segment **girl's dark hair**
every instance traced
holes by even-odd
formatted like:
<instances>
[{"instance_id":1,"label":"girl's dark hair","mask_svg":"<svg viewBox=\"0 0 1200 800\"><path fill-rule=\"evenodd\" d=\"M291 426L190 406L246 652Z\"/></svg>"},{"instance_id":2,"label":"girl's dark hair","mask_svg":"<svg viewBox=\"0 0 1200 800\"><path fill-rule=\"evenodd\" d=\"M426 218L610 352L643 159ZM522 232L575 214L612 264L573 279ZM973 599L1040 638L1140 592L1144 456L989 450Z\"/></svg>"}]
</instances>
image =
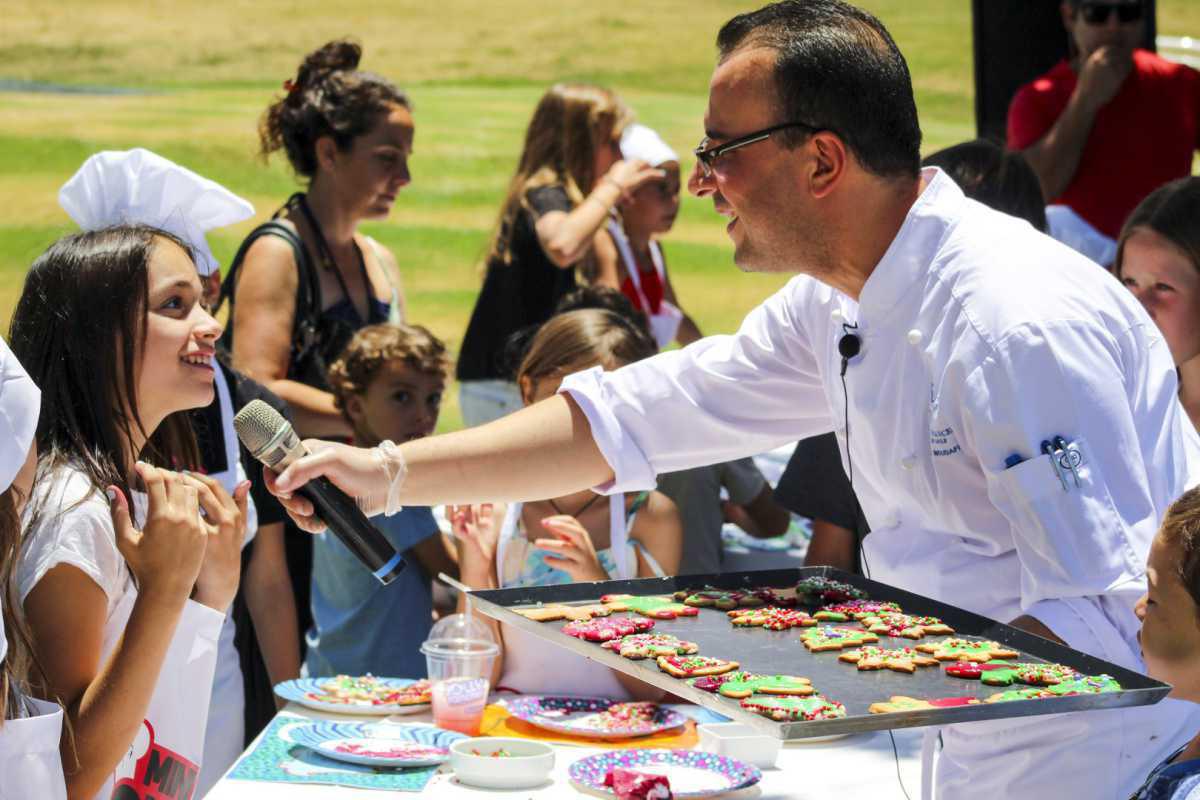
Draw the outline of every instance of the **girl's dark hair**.
<instances>
[{"instance_id":1,"label":"girl's dark hair","mask_svg":"<svg viewBox=\"0 0 1200 800\"><path fill-rule=\"evenodd\" d=\"M97 491L116 484L129 498L129 465L123 462L132 442L148 435L138 410L136 389L137 359L145 339L149 264L155 247L167 240L192 255L187 245L172 234L150 226L131 224L67 235L54 243L32 264L11 321L10 347L41 391L41 406L36 438L39 456L36 481L67 464L82 471ZM170 469L197 469L200 464L196 444L185 411L169 415L148 437L137 458ZM36 529L44 509L33 507L28 517L28 530Z\"/></svg>"},{"instance_id":2,"label":"girl's dark hair","mask_svg":"<svg viewBox=\"0 0 1200 800\"><path fill-rule=\"evenodd\" d=\"M587 308L557 314L540 327L532 339L517 373L518 382L525 377L535 382L548 377L560 377L598 365L609 370L653 356L658 351L653 338L629 319L607 309Z\"/></svg>"},{"instance_id":3,"label":"girl's dark hair","mask_svg":"<svg viewBox=\"0 0 1200 800\"><path fill-rule=\"evenodd\" d=\"M34 675L41 679L40 671L37 667L31 636L21 611L15 573L20 553L21 529L16 500L17 489L11 486L0 493L0 584L3 628L8 638L8 649L4 659L0 661L0 728L5 720L22 716L21 695L30 693L30 678Z\"/></svg>"},{"instance_id":4,"label":"girl's dark hair","mask_svg":"<svg viewBox=\"0 0 1200 800\"><path fill-rule=\"evenodd\" d=\"M348 40L334 40L307 55L301 64L296 77L285 83L286 95L268 107L259 124L261 153L264 158L283 148L296 174L313 178L317 167L315 144L323 136L331 136L341 151L349 150L354 139L369 131L381 115L393 105L412 108L407 95L383 76L357 69L362 53L361 45Z\"/></svg>"},{"instance_id":5,"label":"girl's dark hair","mask_svg":"<svg viewBox=\"0 0 1200 800\"><path fill-rule=\"evenodd\" d=\"M1200 487L1193 487L1180 496L1166 511L1161 526L1162 534L1172 546L1179 557L1175 565L1178 576L1196 605L1196 615L1200 618Z\"/></svg>"},{"instance_id":6,"label":"girl's dark hair","mask_svg":"<svg viewBox=\"0 0 1200 800\"><path fill-rule=\"evenodd\" d=\"M1115 265L1116 275L1121 276L1125 246L1131 234L1140 228L1148 229L1167 239L1186 255L1196 270L1200 271L1200 177L1188 177L1175 180L1160 187L1145 198L1128 217L1119 236Z\"/></svg>"},{"instance_id":7,"label":"girl's dark hair","mask_svg":"<svg viewBox=\"0 0 1200 800\"><path fill-rule=\"evenodd\" d=\"M1037 176L1021 153L1007 150L995 142L980 138L948 147L927 156L923 161L923 166L936 166L945 171L960 187L967 196L996 210L1026 220L1041 232L1047 231L1045 203Z\"/></svg>"}]
</instances>

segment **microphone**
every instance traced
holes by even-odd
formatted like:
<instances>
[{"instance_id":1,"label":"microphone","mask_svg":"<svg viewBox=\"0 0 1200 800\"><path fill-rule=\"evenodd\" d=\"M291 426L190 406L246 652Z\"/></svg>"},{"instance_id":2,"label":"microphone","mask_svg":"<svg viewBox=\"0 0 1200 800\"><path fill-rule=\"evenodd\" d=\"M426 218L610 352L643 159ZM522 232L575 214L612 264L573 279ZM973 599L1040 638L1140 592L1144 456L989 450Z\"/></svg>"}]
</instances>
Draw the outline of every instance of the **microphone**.
<instances>
[{"instance_id":1,"label":"microphone","mask_svg":"<svg viewBox=\"0 0 1200 800\"><path fill-rule=\"evenodd\" d=\"M353 500L324 477L318 477L295 491L312 502L327 527L367 568L384 585L389 583L407 566L403 557L377 529L372 526ZM256 459L266 466L278 472L308 453L292 427L275 408L257 398L244 406L235 416L233 422L238 437Z\"/></svg>"},{"instance_id":2,"label":"microphone","mask_svg":"<svg viewBox=\"0 0 1200 800\"><path fill-rule=\"evenodd\" d=\"M861 347L861 341L860 337L852 333L845 333L838 343L838 353L842 356L841 375L844 376L846 372L849 360L859 354Z\"/></svg>"}]
</instances>

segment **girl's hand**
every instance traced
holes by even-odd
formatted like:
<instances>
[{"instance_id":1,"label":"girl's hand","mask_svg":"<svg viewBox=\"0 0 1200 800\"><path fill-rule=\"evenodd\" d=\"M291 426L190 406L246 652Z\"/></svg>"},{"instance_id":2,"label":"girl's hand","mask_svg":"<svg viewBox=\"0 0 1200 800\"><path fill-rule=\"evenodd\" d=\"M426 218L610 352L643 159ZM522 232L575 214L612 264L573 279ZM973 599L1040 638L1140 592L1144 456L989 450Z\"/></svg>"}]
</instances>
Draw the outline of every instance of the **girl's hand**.
<instances>
[{"instance_id":1,"label":"girl's hand","mask_svg":"<svg viewBox=\"0 0 1200 800\"><path fill-rule=\"evenodd\" d=\"M241 571L241 553L246 531L247 504L250 482L244 481L236 487L232 497L219 482L209 476L188 472L182 478L196 489L200 506L206 515L205 526L208 536L204 560L196 581L194 600L223 613L229 608L237 592Z\"/></svg>"},{"instance_id":2,"label":"girl's hand","mask_svg":"<svg viewBox=\"0 0 1200 800\"><path fill-rule=\"evenodd\" d=\"M627 199L642 186L651 181L665 178L666 174L664 170L652 167L645 161L638 159L620 160L614 163L605 174L604 179L612 181L620 190L623 199Z\"/></svg>"},{"instance_id":3,"label":"girl's hand","mask_svg":"<svg viewBox=\"0 0 1200 800\"><path fill-rule=\"evenodd\" d=\"M133 527L128 499L115 485L107 488L118 549L126 561L137 582L139 594L151 596L166 602L178 601L181 605L189 597L203 563L208 535L199 512L198 491L177 473L139 462L133 467L144 485L149 500L145 523L140 531Z\"/></svg>"},{"instance_id":4,"label":"girl's hand","mask_svg":"<svg viewBox=\"0 0 1200 800\"><path fill-rule=\"evenodd\" d=\"M499 533L495 526L492 503L478 506L465 505L461 506L447 505L446 515L451 524L453 533L459 545L460 561L460 571L464 580L470 584L478 581L480 576L492 572L496 555Z\"/></svg>"},{"instance_id":5,"label":"girl's hand","mask_svg":"<svg viewBox=\"0 0 1200 800\"><path fill-rule=\"evenodd\" d=\"M568 515L554 515L542 519L541 524L557 538L550 539L535 539L534 546L551 551L555 554L545 556L546 563L568 573L575 581L608 581L610 577L601 565L589 534L576 518Z\"/></svg>"}]
</instances>

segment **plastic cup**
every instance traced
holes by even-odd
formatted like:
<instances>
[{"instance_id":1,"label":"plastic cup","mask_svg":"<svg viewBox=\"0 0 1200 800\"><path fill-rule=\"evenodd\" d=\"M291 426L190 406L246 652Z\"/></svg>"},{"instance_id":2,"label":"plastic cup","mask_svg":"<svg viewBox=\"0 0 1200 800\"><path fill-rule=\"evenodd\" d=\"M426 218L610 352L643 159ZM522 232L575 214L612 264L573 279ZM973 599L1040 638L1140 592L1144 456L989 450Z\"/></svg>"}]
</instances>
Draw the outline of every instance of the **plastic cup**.
<instances>
[{"instance_id":1,"label":"plastic cup","mask_svg":"<svg viewBox=\"0 0 1200 800\"><path fill-rule=\"evenodd\" d=\"M490 676L499 648L486 626L466 615L456 614L439 620L420 649L426 657L428 676L431 682L433 723L440 727L477 737L490 688Z\"/></svg>"}]
</instances>

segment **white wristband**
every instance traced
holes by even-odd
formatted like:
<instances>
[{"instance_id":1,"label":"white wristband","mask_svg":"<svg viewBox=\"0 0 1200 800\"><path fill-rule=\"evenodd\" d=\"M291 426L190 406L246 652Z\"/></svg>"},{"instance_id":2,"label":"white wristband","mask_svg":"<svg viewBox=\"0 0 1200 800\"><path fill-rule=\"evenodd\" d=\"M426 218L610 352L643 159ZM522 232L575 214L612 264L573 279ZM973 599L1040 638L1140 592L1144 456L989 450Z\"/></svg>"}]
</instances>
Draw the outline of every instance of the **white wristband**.
<instances>
[{"instance_id":1,"label":"white wristband","mask_svg":"<svg viewBox=\"0 0 1200 800\"><path fill-rule=\"evenodd\" d=\"M373 450L378 460L385 473L388 483L387 495L384 513L389 516L393 515L401 510L400 491L407 475L407 466L399 447L389 440L384 440Z\"/></svg>"}]
</instances>

